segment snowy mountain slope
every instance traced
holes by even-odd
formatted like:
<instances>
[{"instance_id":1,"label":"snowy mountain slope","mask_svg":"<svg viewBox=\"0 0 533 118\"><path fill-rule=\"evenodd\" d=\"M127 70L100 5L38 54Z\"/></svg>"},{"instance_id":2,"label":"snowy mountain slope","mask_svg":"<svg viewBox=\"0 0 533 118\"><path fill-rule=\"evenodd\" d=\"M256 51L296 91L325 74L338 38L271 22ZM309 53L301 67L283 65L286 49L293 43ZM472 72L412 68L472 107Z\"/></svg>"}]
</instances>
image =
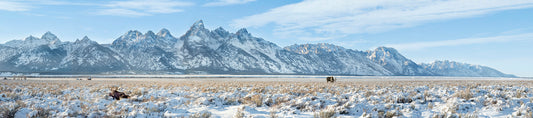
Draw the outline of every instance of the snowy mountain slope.
<instances>
[{"instance_id":1,"label":"snowy mountain slope","mask_svg":"<svg viewBox=\"0 0 533 118\"><path fill-rule=\"evenodd\" d=\"M81 40L77 40L73 43L68 42L68 45L64 45L65 50L66 48L67 53L66 57L62 59L61 63L57 70L57 71L69 73L88 73L101 72L116 71L120 71L125 69L129 69L129 65L119 54L115 52L110 49L100 45L96 42L91 40L86 36Z\"/></svg>"},{"instance_id":2,"label":"snowy mountain slope","mask_svg":"<svg viewBox=\"0 0 533 118\"><path fill-rule=\"evenodd\" d=\"M15 40L7 42L2 48L1 46L2 52L2 59L0 62L1 67L0 70L3 71L34 72L45 72L48 70L54 69L59 64L66 53L64 49L56 48L62 44L56 36L50 32L46 32L41 38L30 36L22 40Z\"/></svg>"},{"instance_id":3,"label":"snowy mountain slope","mask_svg":"<svg viewBox=\"0 0 533 118\"><path fill-rule=\"evenodd\" d=\"M406 58L393 48L380 47L374 50L366 51L357 51L326 43L294 45L282 48L273 43L254 36L243 28L234 33L229 32L220 27L213 30L206 29L201 19L192 25L186 33L179 37L175 37L166 29L162 29L156 34L150 30L143 34L136 30L131 30L122 35L110 44L98 44L87 37L73 42L61 42L53 33L47 32L40 38L31 36L21 40L14 40L0 46L0 71L29 72L64 73L74 74L79 73L104 73L108 74L131 73L135 74L152 73L171 73L234 74L297 74L348 75L396 75L403 76L407 75L422 76L429 75L452 76L509 76L496 70L487 67L470 65L460 68L450 68L454 63L425 64L419 65Z\"/></svg>"},{"instance_id":4,"label":"snowy mountain slope","mask_svg":"<svg viewBox=\"0 0 533 118\"><path fill-rule=\"evenodd\" d=\"M23 40L11 41L5 44L10 46L0 46L3 57L0 61L0 70L3 71L30 72L53 73L96 73L114 71L119 71L127 69L127 63L116 53L108 48L102 46L86 37L81 40L77 40L76 42L61 42L54 34L47 32L40 38L38 38L31 36Z\"/></svg>"},{"instance_id":5,"label":"snowy mountain slope","mask_svg":"<svg viewBox=\"0 0 533 118\"><path fill-rule=\"evenodd\" d=\"M209 71L218 71L221 64L216 59L220 58L215 51L221 44L222 37L218 37L214 36L209 30L204 27L202 20L195 22L185 34L181 36L175 45L176 49L177 49L176 54L179 54L183 68L188 70L195 71L200 71L204 70ZM216 69L214 70L207 70L209 69Z\"/></svg>"},{"instance_id":6,"label":"snowy mountain slope","mask_svg":"<svg viewBox=\"0 0 533 118\"><path fill-rule=\"evenodd\" d=\"M438 75L449 76L464 76L485 77L515 77L514 75L506 74L505 74L494 69L489 67L477 65L468 64L445 60L446 61L435 61L431 63L427 64L424 63L420 65L424 68L424 69L429 71Z\"/></svg>"},{"instance_id":7,"label":"snowy mountain slope","mask_svg":"<svg viewBox=\"0 0 533 118\"><path fill-rule=\"evenodd\" d=\"M24 50L20 50L17 54L10 57L2 62L2 71L9 70L7 71L12 70L26 72L41 72L54 69L55 67L56 66L60 64L61 60L65 55L66 54L65 50L59 49L53 49L51 48L47 45L42 45L29 49Z\"/></svg>"},{"instance_id":8,"label":"snowy mountain slope","mask_svg":"<svg viewBox=\"0 0 533 118\"><path fill-rule=\"evenodd\" d=\"M18 52L17 48L12 47L8 46L0 45L0 62L4 61L10 57L11 57L17 54Z\"/></svg>"},{"instance_id":9,"label":"snowy mountain slope","mask_svg":"<svg viewBox=\"0 0 533 118\"><path fill-rule=\"evenodd\" d=\"M188 70L197 71L206 71L210 73L222 73L245 74L277 73L293 73L289 68L276 57L277 52L282 49L278 46L261 38L254 37L245 29L241 29L235 33L230 33L222 28L218 28L212 31L205 29L201 20L192 25L188 32L179 38L180 39L176 44L178 48L178 54L182 54L183 60L183 64Z\"/></svg>"},{"instance_id":10,"label":"snowy mountain slope","mask_svg":"<svg viewBox=\"0 0 533 118\"><path fill-rule=\"evenodd\" d=\"M131 30L115 40L111 45L111 50L114 50L123 57L124 60L128 60L124 63L128 63L133 71L166 71L173 70L174 66L168 61L177 61L174 55L168 51L173 50L174 41L178 40L172 36L166 29L162 29L157 35L150 31L144 34L140 32L135 30Z\"/></svg>"},{"instance_id":11,"label":"snowy mountain slope","mask_svg":"<svg viewBox=\"0 0 533 118\"><path fill-rule=\"evenodd\" d=\"M401 55L398 51L392 48L384 47L379 47L374 50L368 51L366 51L366 57L374 62L379 64L389 71L393 73L393 75L433 75L432 73L425 70L417 64Z\"/></svg>"},{"instance_id":12,"label":"snowy mountain slope","mask_svg":"<svg viewBox=\"0 0 533 118\"><path fill-rule=\"evenodd\" d=\"M224 65L227 67L233 67L237 66L239 67L234 69L238 70L243 71L251 69L258 72L275 73L293 73L293 71L275 55L282 49L273 43L267 41L263 39L255 37L248 33L246 29L241 29L234 34L230 34L230 36L216 51L222 55L223 62L231 62ZM233 55L237 55L239 56L231 56ZM233 58L237 57L239 58Z\"/></svg>"},{"instance_id":13,"label":"snowy mountain slope","mask_svg":"<svg viewBox=\"0 0 533 118\"><path fill-rule=\"evenodd\" d=\"M377 64L367 59L363 53L359 51L355 51L350 49L346 49L342 47L323 43L318 44L312 44L294 45L283 48L287 51L291 52L296 53L296 56L284 58L291 60L285 61L292 64L298 68L299 72L303 73L310 72L314 74L331 74L364 75L394 75L384 68ZM293 57L297 57L296 59Z\"/></svg>"},{"instance_id":14,"label":"snowy mountain slope","mask_svg":"<svg viewBox=\"0 0 533 118\"><path fill-rule=\"evenodd\" d=\"M61 42L55 35L50 32L46 32L41 38L33 37L35 36L30 36L28 37L23 40L14 40L7 42L6 42L5 46L7 46L17 48L21 48L25 49L34 48L38 46L44 45L48 45L50 47L55 48L62 43Z\"/></svg>"}]
</instances>

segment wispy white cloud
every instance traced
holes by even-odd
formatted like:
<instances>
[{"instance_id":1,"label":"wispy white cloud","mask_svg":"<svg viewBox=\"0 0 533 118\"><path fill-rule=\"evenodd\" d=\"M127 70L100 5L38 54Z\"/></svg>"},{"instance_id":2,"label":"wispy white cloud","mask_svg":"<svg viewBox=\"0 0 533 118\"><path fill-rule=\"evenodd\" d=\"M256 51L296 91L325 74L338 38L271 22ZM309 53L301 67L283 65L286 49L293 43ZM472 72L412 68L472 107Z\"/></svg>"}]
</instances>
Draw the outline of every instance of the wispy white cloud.
<instances>
[{"instance_id":1,"label":"wispy white cloud","mask_svg":"<svg viewBox=\"0 0 533 118\"><path fill-rule=\"evenodd\" d=\"M305 0L301 2L287 5L272 9L266 12L233 20L232 26L237 28L244 27L261 27L267 25L274 25L274 32L281 32L280 34L285 34L297 37L301 35L307 36L314 35L342 35L362 33L371 33L382 32L396 29L416 26L420 24L442 20L453 19L477 16L504 10L517 9L533 7L533 0L510 0L506 1L496 0L399 0ZM302 34L291 34L282 32L297 32Z\"/></svg>"},{"instance_id":2,"label":"wispy white cloud","mask_svg":"<svg viewBox=\"0 0 533 118\"><path fill-rule=\"evenodd\" d=\"M119 9L107 9L99 11L97 14L102 15L107 15L124 16L147 16L151 14L139 12L127 9L123 9L117 8Z\"/></svg>"},{"instance_id":3,"label":"wispy white cloud","mask_svg":"<svg viewBox=\"0 0 533 118\"><path fill-rule=\"evenodd\" d=\"M93 6L90 8L96 8L100 7L101 9L96 11L95 13L101 15L107 15L130 16L146 16L156 14L163 14L174 13L184 11L179 7L190 6L195 4L190 2L185 2L173 0L118 0L106 2L95 2L87 3L74 1L58 0L8 0L6 1L0 1L0 10L15 11L29 11L42 6L51 5L62 6L60 5L64 5Z\"/></svg>"},{"instance_id":4,"label":"wispy white cloud","mask_svg":"<svg viewBox=\"0 0 533 118\"><path fill-rule=\"evenodd\" d=\"M184 11L179 7L181 7L195 5L193 4L195 3L178 1L164 0L131 0L127 1L113 1L108 4L102 6L104 6L108 8L97 12L97 14L104 15L108 15L129 16L145 16L155 14L164 14L180 12Z\"/></svg>"},{"instance_id":5,"label":"wispy white cloud","mask_svg":"<svg viewBox=\"0 0 533 118\"><path fill-rule=\"evenodd\" d=\"M32 7L29 5L24 3L12 1L0 1L0 10L11 11L27 11L31 9Z\"/></svg>"},{"instance_id":6,"label":"wispy white cloud","mask_svg":"<svg viewBox=\"0 0 533 118\"><path fill-rule=\"evenodd\" d=\"M224 6L231 5L240 4L244 4L246 3L256 1L254 0L218 0L216 1L207 3L202 6Z\"/></svg>"},{"instance_id":7,"label":"wispy white cloud","mask_svg":"<svg viewBox=\"0 0 533 118\"><path fill-rule=\"evenodd\" d=\"M16 1L23 2L29 4L38 6L39 5L69 5L86 6L95 6L100 4L86 2L82 2L69 0L18 0Z\"/></svg>"},{"instance_id":8,"label":"wispy white cloud","mask_svg":"<svg viewBox=\"0 0 533 118\"><path fill-rule=\"evenodd\" d=\"M99 4L89 3L76 2L61 0L3 0L5 1L0 1L0 10L13 11L30 11L34 9L49 5L49 6L56 5L56 6L63 5L69 5L88 6L95 6Z\"/></svg>"},{"instance_id":9,"label":"wispy white cloud","mask_svg":"<svg viewBox=\"0 0 533 118\"><path fill-rule=\"evenodd\" d=\"M521 40L533 40L533 33L525 33L521 34L512 35L498 36L491 37L475 38L470 38L460 39L450 40L438 41L418 42L411 43L397 44L390 44L384 46L391 47L401 50L418 50L428 48L438 47L451 46L468 45L473 44L492 43L501 42L505 42Z\"/></svg>"}]
</instances>

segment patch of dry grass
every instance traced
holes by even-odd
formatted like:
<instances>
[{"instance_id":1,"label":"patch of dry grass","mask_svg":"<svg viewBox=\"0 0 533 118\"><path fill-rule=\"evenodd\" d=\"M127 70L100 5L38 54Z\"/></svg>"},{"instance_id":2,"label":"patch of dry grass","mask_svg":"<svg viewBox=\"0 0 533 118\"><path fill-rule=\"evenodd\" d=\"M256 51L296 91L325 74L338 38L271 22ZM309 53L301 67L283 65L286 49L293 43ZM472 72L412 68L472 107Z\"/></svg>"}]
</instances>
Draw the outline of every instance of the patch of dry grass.
<instances>
[{"instance_id":1,"label":"patch of dry grass","mask_svg":"<svg viewBox=\"0 0 533 118\"><path fill-rule=\"evenodd\" d=\"M429 109L434 109L435 105L433 102L440 100L445 103L447 96L437 96L429 90L434 89L442 89L446 92L453 91L453 96L467 100L480 96L499 97L507 99L514 98L526 98L531 91L511 89L515 87L524 87L532 89L533 82L528 80L439 80L374 80L370 79L364 80L340 80L334 84L318 81L310 81L303 79L295 79L300 81L291 81L263 80L253 81L236 79L232 80L224 79L147 79L143 80L137 79L105 79L95 78L91 81L80 81L65 79L48 79L30 78L30 80L23 81L19 80L3 80L0 84L0 97L11 99L17 106L6 107L9 102L3 102L1 115L5 117L12 116L18 109L27 107L41 111L38 116L53 116L46 109L29 107L38 103L29 103L28 99L45 95L64 101L80 101L81 112L94 110L106 113L110 116L118 116L127 115L128 108L116 108L112 106L118 103L115 101L107 105L105 109L99 109L91 103L98 99L110 99L107 95L113 88L124 92L133 98L128 101L132 104L139 104L147 102L164 103L168 98L164 96L151 96L150 93L165 90L169 93L186 98L183 105L188 106L198 103L214 104L216 100L223 101L223 105L252 105L256 107L271 107L275 109L287 109L282 106L292 106L299 111L308 112L316 112L315 117L328 117L342 113L333 109L325 109L329 106L324 106L325 100L333 99L336 107L341 107L348 110L357 111L353 104L363 100L368 101L369 105L392 104L405 104L405 108L414 109L410 103L419 102ZM395 112L389 111L403 106L387 106L385 110L379 109L367 112L371 115L372 111L382 117L398 116L402 110ZM297 100L308 98L308 100L320 103L322 105L315 106L304 103L296 104ZM503 100L493 99L488 99L482 102L486 106L504 104L497 102ZM203 94L218 95L220 99L209 99L192 94ZM194 113L194 116L200 117L212 115L208 112ZM144 108L149 112L162 112L162 109ZM73 117L80 115L84 116L88 114L74 112ZM457 114L457 116L469 117L473 114ZM224 96L223 93L243 93ZM243 110L234 116L244 116ZM523 116L531 116L531 111L527 111ZM81 95L95 95L87 99ZM493 90L484 93L479 90ZM343 111L342 114L355 114ZM417 87L425 88L418 91ZM276 116L275 111L271 116ZM488 85L495 87L491 89ZM445 115L434 115L440 117Z\"/></svg>"}]
</instances>

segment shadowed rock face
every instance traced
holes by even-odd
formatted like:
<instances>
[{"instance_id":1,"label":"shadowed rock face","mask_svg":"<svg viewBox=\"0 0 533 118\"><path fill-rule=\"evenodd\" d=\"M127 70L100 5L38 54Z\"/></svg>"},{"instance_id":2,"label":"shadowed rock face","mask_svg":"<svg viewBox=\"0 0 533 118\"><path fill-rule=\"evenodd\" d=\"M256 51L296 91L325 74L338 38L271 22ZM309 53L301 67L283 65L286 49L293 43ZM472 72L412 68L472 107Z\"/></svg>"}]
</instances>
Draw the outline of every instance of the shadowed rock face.
<instances>
[{"instance_id":1,"label":"shadowed rock face","mask_svg":"<svg viewBox=\"0 0 533 118\"><path fill-rule=\"evenodd\" d=\"M123 92L120 92L116 90L112 91L114 92L109 93L109 97L110 96L114 98L112 99L119 100L122 98L128 98L130 97Z\"/></svg>"}]
</instances>

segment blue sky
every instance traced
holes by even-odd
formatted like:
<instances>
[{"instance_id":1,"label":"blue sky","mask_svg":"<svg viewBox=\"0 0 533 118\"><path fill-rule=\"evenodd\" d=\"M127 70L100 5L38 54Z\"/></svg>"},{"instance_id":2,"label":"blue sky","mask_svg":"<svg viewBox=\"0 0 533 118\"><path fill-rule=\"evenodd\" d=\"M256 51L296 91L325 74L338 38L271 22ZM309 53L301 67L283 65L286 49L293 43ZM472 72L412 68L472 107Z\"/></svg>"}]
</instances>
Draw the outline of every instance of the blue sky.
<instances>
[{"instance_id":1,"label":"blue sky","mask_svg":"<svg viewBox=\"0 0 533 118\"><path fill-rule=\"evenodd\" d=\"M45 0L0 0L0 43L15 39L22 39L30 35L39 37L47 31L54 33L63 41L72 41L86 36L100 43L110 43L115 39L129 30L137 30L144 32L150 30L157 32L163 28L169 29L175 37L180 37L196 21L202 19L207 28L214 29L219 26L233 32L241 28L247 28L252 35L263 38L277 44L282 47L294 44L315 43L330 43L351 49L362 50L367 50L382 46L394 47L405 56L418 63L426 63L438 60L450 60L493 67L505 73L533 77L533 0L416 0L287 0L207 0L203 1L193 0Z\"/></svg>"}]
</instances>

